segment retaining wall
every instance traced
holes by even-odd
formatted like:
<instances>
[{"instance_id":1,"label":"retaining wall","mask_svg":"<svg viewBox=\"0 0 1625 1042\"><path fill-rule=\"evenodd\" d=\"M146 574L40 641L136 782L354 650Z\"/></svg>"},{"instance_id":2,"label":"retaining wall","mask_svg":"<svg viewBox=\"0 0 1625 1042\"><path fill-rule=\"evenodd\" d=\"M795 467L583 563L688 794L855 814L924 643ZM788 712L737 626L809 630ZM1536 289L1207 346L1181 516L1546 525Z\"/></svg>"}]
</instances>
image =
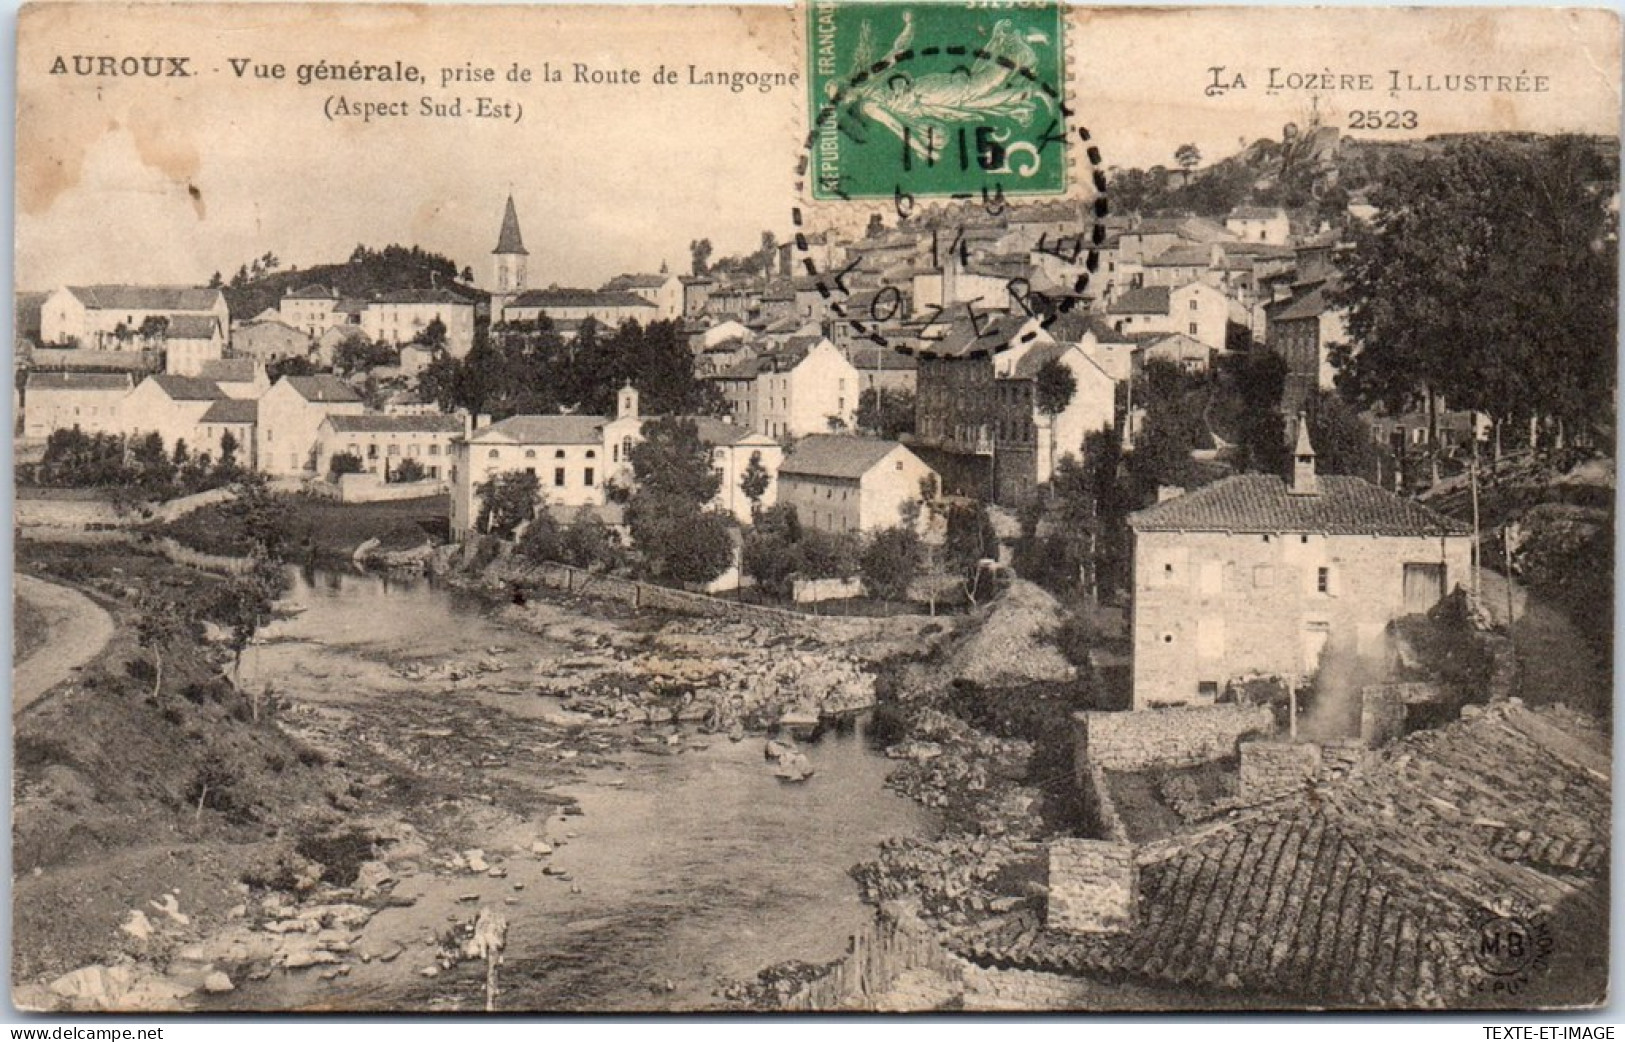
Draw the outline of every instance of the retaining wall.
<instances>
[{"instance_id":1,"label":"retaining wall","mask_svg":"<svg viewBox=\"0 0 1625 1042\"><path fill-rule=\"evenodd\" d=\"M1131 843L1078 839L1057 839L1050 843L1049 854L1047 926L1052 930L1078 934L1118 933L1133 930L1137 917L1138 871L1135 848Z\"/></svg>"},{"instance_id":2,"label":"retaining wall","mask_svg":"<svg viewBox=\"0 0 1625 1042\"><path fill-rule=\"evenodd\" d=\"M946 950L909 909L887 908L878 913L875 922L850 940L848 953L836 961L824 975L803 985L780 1005L782 1009L799 1011L872 1010L904 973L926 971L955 986L962 980L967 964Z\"/></svg>"},{"instance_id":3,"label":"retaining wall","mask_svg":"<svg viewBox=\"0 0 1625 1042\"><path fill-rule=\"evenodd\" d=\"M1111 770L1139 771L1155 767L1191 766L1236 755L1240 738L1247 735L1272 733L1274 720L1268 707L1223 704L1211 706L1123 711L1087 711L1074 714L1077 762Z\"/></svg>"}]
</instances>

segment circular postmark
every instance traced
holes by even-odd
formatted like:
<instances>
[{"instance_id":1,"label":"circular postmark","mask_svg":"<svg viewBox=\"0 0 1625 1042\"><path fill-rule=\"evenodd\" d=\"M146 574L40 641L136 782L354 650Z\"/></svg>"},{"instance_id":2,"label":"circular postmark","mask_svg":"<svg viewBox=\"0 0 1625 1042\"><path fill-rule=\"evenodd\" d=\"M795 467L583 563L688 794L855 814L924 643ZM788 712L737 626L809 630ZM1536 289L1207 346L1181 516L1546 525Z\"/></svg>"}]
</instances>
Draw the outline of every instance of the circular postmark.
<instances>
[{"instance_id":1,"label":"circular postmark","mask_svg":"<svg viewBox=\"0 0 1625 1042\"><path fill-rule=\"evenodd\" d=\"M904 351L918 338L921 353L930 353L930 339L957 320L972 330L971 355L996 354L1081 305L1105 238L1106 186L1098 149L1057 86L1065 81L1060 6L1033 5L1020 17L1002 17L990 26L957 25L974 43L915 42L915 13L901 11L901 30L884 56L874 57L872 23L859 20L851 55L839 51L842 11L862 20L873 5L817 4L809 28L810 128L796 168L796 205L791 213L800 275L844 336ZM914 275L935 270L934 300L922 301L915 292L853 262L842 266L814 233L806 208L857 203L870 200L891 211L899 231L911 230L930 247L925 255L907 253L893 268ZM1029 198L1043 206L1068 193L1085 184L1091 195L1062 201L1073 208L1026 245L1029 256L1044 262L1046 286L1036 287L1033 266L994 252L1002 240L987 229ZM864 239L884 232L884 217L871 209ZM947 288L950 269L982 293ZM1089 176L1080 179L1072 169L1080 155L1088 160ZM937 26L938 38L949 40L951 29ZM911 329L906 341L892 330ZM834 74L844 57L847 73ZM998 321L1001 311L1017 321Z\"/></svg>"},{"instance_id":2,"label":"circular postmark","mask_svg":"<svg viewBox=\"0 0 1625 1042\"><path fill-rule=\"evenodd\" d=\"M1471 965L1468 983L1473 995L1493 1002L1514 999L1525 993L1537 979L1546 973L1557 946L1549 918L1538 909L1504 908L1488 911L1476 921L1466 942L1470 945Z\"/></svg>"}]
</instances>

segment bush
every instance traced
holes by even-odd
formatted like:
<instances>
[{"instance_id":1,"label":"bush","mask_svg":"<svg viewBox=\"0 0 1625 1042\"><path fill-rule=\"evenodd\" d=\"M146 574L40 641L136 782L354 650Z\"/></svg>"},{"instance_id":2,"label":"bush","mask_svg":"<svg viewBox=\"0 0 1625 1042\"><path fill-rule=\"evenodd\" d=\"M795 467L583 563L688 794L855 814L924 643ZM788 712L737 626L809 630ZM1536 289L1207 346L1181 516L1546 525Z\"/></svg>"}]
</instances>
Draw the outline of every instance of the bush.
<instances>
[{"instance_id":1,"label":"bush","mask_svg":"<svg viewBox=\"0 0 1625 1042\"><path fill-rule=\"evenodd\" d=\"M562 531L559 550L560 558L564 563L580 568L598 571L613 571L624 565L626 554L617 534L597 516L584 511Z\"/></svg>"},{"instance_id":2,"label":"bush","mask_svg":"<svg viewBox=\"0 0 1625 1042\"><path fill-rule=\"evenodd\" d=\"M923 556L921 542L917 534L909 529L894 526L877 533L863 550L860 561L861 574L872 596L899 601L907 599L909 589L919 570Z\"/></svg>"},{"instance_id":3,"label":"bush","mask_svg":"<svg viewBox=\"0 0 1625 1042\"><path fill-rule=\"evenodd\" d=\"M516 552L528 560L539 563L561 560L562 541L558 526L552 515L544 509L539 511L527 524L524 532L516 546Z\"/></svg>"},{"instance_id":4,"label":"bush","mask_svg":"<svg viewBox=\"0 0 1625 1042\"><path fill-rule=\"evenodd\" d=\"M390 476L389 481L396 483L410 483L424 480L427 476L427 472L421 463L416 459L408 458L401 461Z\"/></svg>"},{"instance_id":5,"label":"bush","mask_svg":"<svg viewBox=\"0 0 1625 1042\"><path fill-rule=\"evenodd\" d=\"M358 455L350 453L337 453L330 458L329 476L335 480L346 474L358 474L363 472L364 466L362 459Z\"/></svg>"}]
</instances>

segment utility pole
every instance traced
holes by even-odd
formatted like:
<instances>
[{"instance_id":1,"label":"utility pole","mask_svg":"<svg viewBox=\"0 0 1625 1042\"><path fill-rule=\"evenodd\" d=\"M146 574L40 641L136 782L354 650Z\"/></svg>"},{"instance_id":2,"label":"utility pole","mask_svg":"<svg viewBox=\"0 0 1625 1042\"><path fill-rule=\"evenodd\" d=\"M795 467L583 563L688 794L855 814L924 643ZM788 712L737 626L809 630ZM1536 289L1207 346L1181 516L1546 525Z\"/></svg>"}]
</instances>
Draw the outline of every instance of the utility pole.
<instances>
[{"instance_id":1,"label":"utility pole","mask_svg":"<svg viewBox=\"0 0 1625 1042\"><path fill-rule=\"evenodd\" d=\"M1480 522L1478 472L1478 451L1476 436L1473 439L1473 453L1470 463L1470 485L1473 533L1471 561L1472 567L1471 588L1475 611L1480 601L1481 590L1480 581L1480 570L1482 566L1480 543Z\"/></svg>"}]
</instances>

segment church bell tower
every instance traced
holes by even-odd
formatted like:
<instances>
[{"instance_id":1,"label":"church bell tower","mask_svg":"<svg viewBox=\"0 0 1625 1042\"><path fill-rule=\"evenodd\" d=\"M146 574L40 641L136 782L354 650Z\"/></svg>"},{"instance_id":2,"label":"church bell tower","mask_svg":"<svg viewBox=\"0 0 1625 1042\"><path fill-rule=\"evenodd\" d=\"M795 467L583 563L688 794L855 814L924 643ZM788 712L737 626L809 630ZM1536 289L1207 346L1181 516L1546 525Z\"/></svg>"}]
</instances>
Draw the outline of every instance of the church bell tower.
<instances>
[{"instance_id":1,"label":"church bell tower","mask_svg":"<svg viewBox=\"0 0 1625 1042\"><path fill-rule=\"evenodd\" d=\"M496 247L493 251L494 261L494 283L492 293L492 322L501 321L502 309L526 289L526 267L528 252L524 247L515 205L511 193L508 197Z\"/></svg>"}]
</instances>

